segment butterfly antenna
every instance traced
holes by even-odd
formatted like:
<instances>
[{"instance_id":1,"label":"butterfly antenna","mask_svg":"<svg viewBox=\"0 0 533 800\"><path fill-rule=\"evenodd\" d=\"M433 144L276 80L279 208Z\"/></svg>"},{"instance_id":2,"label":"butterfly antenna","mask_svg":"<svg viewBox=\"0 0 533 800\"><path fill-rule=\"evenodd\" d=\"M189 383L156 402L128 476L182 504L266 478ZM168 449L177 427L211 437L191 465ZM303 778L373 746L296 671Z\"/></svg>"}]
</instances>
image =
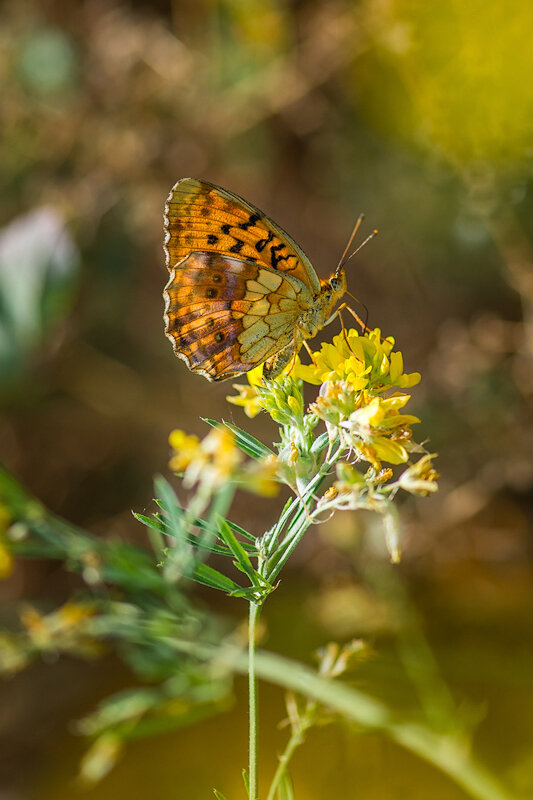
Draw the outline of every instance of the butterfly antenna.
<instances>
[{"instance_id":1,"label":"butterfly antenna","mask_svg":"<svg viewBox=\"0 0 533 800\"><path fill-rule=\"evenodd\" d=\"M378 235L378 230L374 229L354 251L350 255L346 257L346 255L352 244L353 240L359 229L364 219L364 214L361 214L358 218L344 252L335 271L334 275L338 275L343 266L352 258L373 238Z\"/></svg>"},{"instance_id":2,"label":"butterfly antenna","mask_svg":"<svg viewBox=\"0 0 533 800\"><path fill-rule=\"evenodd\" d=\"M350 248L353 241L364 219L364 215L362 212L359 216L356 222L348 242L336 268L335 272L336 276L340 270L345 262L346 255Z\"/></svg>"}]
</instances>

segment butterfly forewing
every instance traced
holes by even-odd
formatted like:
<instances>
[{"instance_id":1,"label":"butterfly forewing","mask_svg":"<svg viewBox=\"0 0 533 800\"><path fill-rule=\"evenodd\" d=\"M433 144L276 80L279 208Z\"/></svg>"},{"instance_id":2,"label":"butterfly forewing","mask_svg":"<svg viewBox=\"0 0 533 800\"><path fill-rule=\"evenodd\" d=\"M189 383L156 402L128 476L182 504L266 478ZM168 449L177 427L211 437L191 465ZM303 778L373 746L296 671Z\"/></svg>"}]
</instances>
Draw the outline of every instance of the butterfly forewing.
<instances>
[{"instance_id":1,"label":"butterfly forewing","mask_svg":"<svg viewBox=\"0 0 533 800\"><path fill-rule=\"evenodd\" d=\"M186 178L177 182L169 194L165 209L165 248L168 270L173 269L179 261L195 251L214 252L251 261L299 279L314 294L320 290L320 284L312 266L300 247L275 223L260 211L240 197L210 183L191 178Z\"/></svg>"},{"instance_id":2,"label":"butterfly forewing","mask_svg":"<svg viewBox=\"0 0 533 800\"><path fill-rule=\"evenodd\" d=\"M222 380L245 372L269 358L292 342L297 321L301 311L312 303L312 296L308 288L297 279L252 261L216 252L190 252L171 271L170 278L164 292L166 333L173 344L176 354L187 362L189 368L202 374L212 380Z\"/></svg>"}]
</instances>

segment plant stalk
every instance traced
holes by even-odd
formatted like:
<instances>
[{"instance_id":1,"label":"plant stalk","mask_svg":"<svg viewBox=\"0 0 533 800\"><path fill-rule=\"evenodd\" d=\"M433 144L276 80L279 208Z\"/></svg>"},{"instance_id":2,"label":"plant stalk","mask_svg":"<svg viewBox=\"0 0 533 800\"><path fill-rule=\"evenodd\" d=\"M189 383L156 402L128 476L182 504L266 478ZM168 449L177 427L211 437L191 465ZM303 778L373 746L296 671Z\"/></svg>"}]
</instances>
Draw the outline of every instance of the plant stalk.
<instances>
[{"instance_id":1,"label":"plant stalk","mask_svg":"<svg viewBox=\"0 0 533 800\"><path fill-rule=\"evenodd\" d=\"M304 715L298 722L297 727L293 730L290 738L283 752L279 758L279 762L266 800L275 800L278 791L283 777L287 772L290 761L296 749L304 742L305 734L312 725L318 706L317 702L309 701L307 705L307 709Z\"/></svg>"},{"instance_id":2,"label":"plant stalk","mask_svg":"<svg viewBox=\"0 0 533 800\"><path fill-rule=\"evenodd\" d=\"M257 695L257 683L255 667L255 658L256 626L260 608L256 603L250 602L249 607L249 621L248 664L249 711L249 771L248 775L249 783L249 800L257 800L258 783L257 778L257 738L258 718Z\"/></svg>"}]
</instances>

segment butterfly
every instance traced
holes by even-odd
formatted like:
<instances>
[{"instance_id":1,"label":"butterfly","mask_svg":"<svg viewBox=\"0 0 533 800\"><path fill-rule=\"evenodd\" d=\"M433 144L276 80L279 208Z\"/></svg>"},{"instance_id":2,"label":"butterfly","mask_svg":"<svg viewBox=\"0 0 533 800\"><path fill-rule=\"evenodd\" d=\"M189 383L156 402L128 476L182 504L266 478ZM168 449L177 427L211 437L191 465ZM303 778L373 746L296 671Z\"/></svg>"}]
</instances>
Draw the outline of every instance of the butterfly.
<instances>
[{"instance_id":1,"label":"butterfly","mask_svg":"<svg viewBox=\"0 0 533 800\"><path fill-rule=\"evenodd\" d=\"M319 279L308 258L294 240L266 215L237 195L207 182L192 178L183 178L176 183L168 196L165 207L165 254L170 276L164 291L165 309L165 333L172 343L177 356L184 360L190 369L215 382L242 374L263 363L263 376L269 380L279 374L305 343L338 314L340 309L334 310L346 291L345 256L361 221L360 217L337 269L327 280Z\"/></svg>"}]
</instances>

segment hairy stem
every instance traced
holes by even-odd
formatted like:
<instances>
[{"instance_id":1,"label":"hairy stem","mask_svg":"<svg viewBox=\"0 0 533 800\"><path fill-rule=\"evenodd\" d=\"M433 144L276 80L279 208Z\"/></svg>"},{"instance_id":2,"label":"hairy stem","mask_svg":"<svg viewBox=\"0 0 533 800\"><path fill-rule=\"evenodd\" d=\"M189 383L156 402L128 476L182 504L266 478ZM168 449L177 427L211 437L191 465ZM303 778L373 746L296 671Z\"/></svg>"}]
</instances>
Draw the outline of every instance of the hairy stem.
<instances>
[{"instance_id":1,"label":"hairy stem","mask_svg":"<svg viewBox=\"0 0 533 800\"><path fill-rule=\"evenodd\" d=\"M257 698L257 682L255 670L255 650L256 626L260 608L257 604L250 602L249 607L249 632L248 655L248 675L249 699L249 800L257 800L257 793L258 789L257 778L257 733L258 721Z\"/></svg>"}]
</instances>

